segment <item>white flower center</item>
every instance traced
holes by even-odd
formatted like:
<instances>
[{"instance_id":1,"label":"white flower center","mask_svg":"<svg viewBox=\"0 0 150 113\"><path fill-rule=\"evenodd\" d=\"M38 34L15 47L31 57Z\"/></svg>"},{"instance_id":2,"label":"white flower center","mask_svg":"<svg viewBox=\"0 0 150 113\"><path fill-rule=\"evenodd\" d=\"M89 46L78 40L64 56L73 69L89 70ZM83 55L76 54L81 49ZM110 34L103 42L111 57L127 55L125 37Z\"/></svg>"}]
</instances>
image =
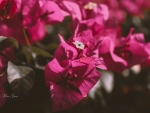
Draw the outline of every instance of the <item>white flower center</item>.
<instances>
[{"instance_id":1,"label":"white flower center","mask_svg":"<svg viewBox=\"0 0 150 113\"><path fill-rule=\"evenodd\" d=\"M82 42L76 41L72 43L74 43L76 47L76 48L83 49L84 49L85 46Z\"/></svg>"},{"instance_id":2,"label":"white flower center","mask_svg":"<svg viewBox=\"0 0 150 113\"><path fill-rule=\"evenodd\" d=\"M86 9L92 10L95 6L96 8L97 4L92 2L90 2L83 7Z\"/></svg>"}]
</instances>

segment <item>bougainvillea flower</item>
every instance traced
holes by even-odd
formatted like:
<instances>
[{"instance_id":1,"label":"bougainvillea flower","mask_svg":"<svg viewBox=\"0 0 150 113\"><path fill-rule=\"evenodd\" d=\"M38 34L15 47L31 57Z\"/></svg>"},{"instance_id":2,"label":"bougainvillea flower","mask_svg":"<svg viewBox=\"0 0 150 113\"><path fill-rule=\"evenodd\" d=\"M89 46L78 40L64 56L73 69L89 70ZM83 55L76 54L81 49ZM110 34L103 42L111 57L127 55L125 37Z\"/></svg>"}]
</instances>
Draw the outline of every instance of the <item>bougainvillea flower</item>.
<instances>
[{"instance_id":1,"label":"bougainvillea flower","mask_svg":"<svg viewBox=\"0 0 150 113\"><path fill-rule=\"evenodd\" d=\"M70 16L72 19L72 26L71 26L73 30L74 30L80 21L82 21L84 15L82 10L83 8L82 9L83 5L82 6L83 2L84 1L70 0L55 0L55 1L59 6L60 7L62 12L64 16Z\"/></svg>"},{"instance_id":2,"label":"bougainvillea flower","mask_svg":"<svg viewBox=\"0 0 150 113\"><path fill-rule=\"evenodd\" d=\"M106 69L105 63L104 63L103 59L98 57L98 48L99 42L93 38L92 33L89 29L88 31L84 31L78 34L74 33L76 34L66 42L64 40L62 36L60 36L60 39L61 43L57 49L56 50L54 54L54 58L56 58L59 62L67 59L72 60L76 58L83 57L94 57L96 62L95 61L95 66L101 69ZM65 48L65 53L64 51Z\"/></svg>"},{"instance_id":3,"label":"bougainvillea flower","mask_svg":"<svg viewBox=\"0 0 150 113\"><path fill-rule=\"evenodd\" d=\"M147 52L149 56L147 60L140 65L144 68L145 68L149 66L150 66L150 43L149 42L145 44L144 43L144 47ZM139 40L142 42L144 41Z\"/></svg>"},{"instance_id":4,"label":"bougainvillea flower","mask_svg":"<svg viewBox=\"0 0 150 113\"><path fill-rule=\"evenodd\" d=\"M143 36L135 34L137 35L128 34L130 35L126 38L121 38L116 45L111 39L112 38L106 38L102 39L101 43L99 47L99 52L100 56L102 56L105 62L107 69L118 72L122 72L124 70L131 67L136 64L140 64L146 60L149 57L147 52L144 47L145 46L138 41L134 39L140 39L138 38L135 37L139 36ZM141 39L143 38L139 38Z\"/></svg>"},{"instance_id":5,"label":"bougainvillea flower","mask_svg":"<svg viewBox=\"0 0 150 113\"><path fill-rule=\"evenodd\" d=\"M59 36L60 38L61 43L57 49L56 50L54 54L54 58L55 58L60 62L67 59L70 60L72 60L76 58L78 54L76 49L65 42L62 36Z\"/></svg>"},{"instance_id":6,"label":"bougainvillea flower","mask_svg":"<svg viewBox=\"0 0 150 113\"><path fill-rule=\"evenodd\" d=\"M50 62L46 65L45 72L46 85L50 87L52 103L52 111L57 111L66 109L71 107L75 105L83 99L87 94L90 90L96 83L99 79L101 75L96 69L94 65L92 64L95 62L94 59L95 58L85 57L76 60L70 61L72 60L65 60L61 62L58 62L55 58Z\"/></svg>"},{"instance_id":7,"label":"bougainvillea flower","mask_svg":"<svg viewBox=\"0 0 150 113\"><path fill-rule=\"evenodd\" d=\"M150 58L150 48L149 50L150 46L150 43L149 42L145 44L145 48L149 55L149 60Z\"/></svg>"},{"instance_id":8,"label":"bougainvillea flower","mask_svg":"<svg viewBox=\"0 0 150 113\"><path fill-rule=\"evenodd\" d=\"M24 0L22 0L22 4L23 4L22 8L23 24L26 25L30 26L31 25L39 19L46 24L52 24L56 23L61 22L63 21L64 17L62 14L60 9L56 3L52 1L46 0L41 1L37 0L28 0L28 2L27 2Z\"/></svg>"},{"instance_id":9,"label":"bougainvillea flower","mask_svg":"<svg viewBox=\"0 0 150 113\"><path fill-rule=\"evenodd\" d=\"M106 21L104 26L103 29L100 30L94 37L95 39L100 40L102 39L100 38L109 37L113 40L113 41L115 44L118 39L118 37L119 39L121 35L121 31L122 31L120 26L116 20L110 19Z\"/></svg>"},{"instance_id":10,"label":"bougainvillea flower","mask_svg":"<svg viewBox=\"0 0 150 113\"><path fill-rule=\"evenodd\" d=\"M9 19L14 15L17 9L17 4L15 0L1 0L0 3L0 20Z\"/></svg>"},{"instance_id":11,"label":"bougainvillea flower","mask_svg":"<svg viewBox=\"0 0 150 113\"><path fill-rule=\"evenodd\" d=\"M46 65L45 70L45 74L46 84L49 88L50 87L52 103L52 110L55 111L63 110L69 108L73 106L82 100L96 83L100 77L102 75L96 70L97 62L97 58L89 54L89 57L87 50L91 48L93 48L92 45L94 46L93 43L91 36L91 32L87 31L86 31L79 34L76 34L68 41L66 43L61 35L60 38L61 43L54 53L54 59ZM106 66L102 66L103 65L100 61L99 64L100 67L100 63L102 68Z\"/></svg>"},{"instance_id":12,"label":"bougainvillea flower","mask_svg":"<svg viewBox=\"0 0 150 113\"><path fill-rule=\"evenodd\" d=\"M80 27L80 31L88 30L86 29L92 30L92 32L95 36L99 31L101 31L105 25L105 23L108 19L109 15L108 8L106 5L102 4L98 4L90 2L84 6L83 10L84 14L84 19L83 17L82 21L79 21ZM76 24L73 24L73 28L77 27L76 26Z\"/></svg>"},{"instance_id":13,"label":"bougainvillea flower","mask_svg":"<svg viewBox=\"0 0 150 113\"><path fill-rule=\"evenodd\" d=\"M135 1L129 0L124 0L126 1L123 0L119 2L121 3L120 4L122 8L128 12L128 13L137 15L142 14L142 11L147 8L150 8L150 1L148 0L133 0Z\"/></svg>"},{"instance_id":14,"label":"bougainvillea flower","mask_svg":"<svg viewBox=\"0 0 150 113\"><path fill-rule=\"evenodd\" d=\"M66 16L71 16L73 21L71 26L73 30L74 31L79 23L81 24L80 26L80 30L83 31L89 29L91 29L92 30L94 34L98 32L104 25L104 21L106 21L107 20L109 15L108 8L106 5L102 4L97 4L92 2L86 1L87 2L83 1L69 0L65 0L59 1L61 0L56 0L56 3L58 3L65 17Z\"/></svg>"},{"instance_id":15,"label":"bougainvillea flower","mask_svg":"<svg viewBox=\"0 0 150 113\"><path fill-rule=\"evenodd\" d=\"M108 8L106 5L102 4L97 4L97 5L92 8L94 9L89 9L87 8L85 9L86 13L86 17L81 23L81 24L85 23L87 25L83 25L87 27L87 29L88 29L92 30L93 34L97 34L100 30L103 30L101 29L105 26L104 24L108 19L109 15Z\"/></svg>"},{"instance_id":16,"label":"bougainvillea flower","mask_svg":"<svg viewBox=\"0 0 150 113\"><path fill-rule=\"evenodd\" d=\"M0 35L3 35L8 37L12 37L18 40L21 44L25 44L29 43L31 44L44 38L46 32L45 27L46 24L51 24L59 22L63 20L63 16L60 9L57 5L57 4L51 1L28 0L28 3L26 0L22 0L20 4L19 10L12 18L8 20L4 20L0 22ZM19 1L20 0L16 1L19 2ZM50 6L52 7L49 7Z\"/></svg>"},{"instance_id":17,"label":"bougainvillea flower","mask_svg":"<svg viewBox=\"0 0 150 113\"><path fill-rule=\"evenodd\" d=\"M119 22L121 22L125 21L126 13L122 8L118 0L101 0L100 2L107 5L109 8L109 13L110 11L109 15L110 13L109 18L110 18L115 20Z\"/></svg>"},{"instance_id":18,"label":"bougainvillea flower","mask_svg":"<svg viewBox=\"0 0 150 113\"><path fill-rule=\"evenodd\" d=\"M101 0L101 4L102 3L106 4L109 8L110 14L110 18L115 18L115 19L119 21L117 22L123 22L125 20L126 14L127 13L133 14L134 15L138 15L142 14L142 12L146 9L150 8L150 1L148 0Z\"/></svg>"},{"instance_id":19,"label":"bougainvillea flower","mask_svg":"<svg viewBox=\"0 0 150 113\"><path fill-rule=\"evenodd\" d=\"M83 32L78 33L78 29L79 31L78 26L73 37L72 37L66 42L77 50L75 51L78 51L78 54L79 52L82 56L93 57L96 59L96 65L95 63L96 67L97 67L101 69L106 69L104 62L102 58L99 58L98 53L98 47L100 42L93 37L92 32L91 30L81 31ZM79 54L78 56L80 56Z\"/></svg>"}]
</instances>

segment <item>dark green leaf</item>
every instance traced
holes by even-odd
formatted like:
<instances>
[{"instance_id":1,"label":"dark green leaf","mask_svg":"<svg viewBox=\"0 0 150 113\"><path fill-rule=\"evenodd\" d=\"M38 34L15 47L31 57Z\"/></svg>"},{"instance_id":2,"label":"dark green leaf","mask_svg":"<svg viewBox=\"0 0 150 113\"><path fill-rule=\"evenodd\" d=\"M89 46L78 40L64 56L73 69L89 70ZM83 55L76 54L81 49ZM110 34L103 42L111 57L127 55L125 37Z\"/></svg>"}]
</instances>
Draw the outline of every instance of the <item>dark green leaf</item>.
<instances>
[{"instance_id":1,"label":"dark green leaf","mask_svg":"<svg viewBox=\"0 0 150 113\"><path fill-rule=\"evenodd\" d=\"M33 62L33 59L28 47L27 46L22 46L20 50L17 55L20 58L20 60L27 62L28 64L31 64L31 62ZM21 58L24 58L24 59ZM25 59L25 60L24 60Z\"/></svg>"},{"instance_id":2,"label":"dark green leaf","mask_svg":"<svg viewBox=\"0 0 150 113\"><path fill-rule=\"evenodd\" d=\"M35 52L36 57L41 56L45 58L52 58L52 55L45 51L39 48L35 47L31 47L31 50L34 54Z\"/></svg>"},{"instance_id":3,"label":"dark green leaf","mask_svg":"<svg viewBox=\"0 0 150 113\"><path fill-rule=\"evenodd\" d=\"M32 87L34 83L34 79L35 75L33 69L29 68L31 67L23 66L17 66L12 63L13 62L8 62L7 75L8 75L7 79L8 77L8 82L9 82L12 89L17 95L27 95Z\"/></svg>"},{"instance_id":4,"label":"dark green leaf","mask_svg":"<svg viewBox=\"0 0 150 113\"><path fill-rule=\"evenodd\" d=\"M9 44L10 45L6 44L11 42L18 50L18 46L19 46L17 41L13 38L9 38L2 36L0 36L0 45L2 46L6 46L4 47L9 46L11 45Z\"/></svg>"}]
</instances>

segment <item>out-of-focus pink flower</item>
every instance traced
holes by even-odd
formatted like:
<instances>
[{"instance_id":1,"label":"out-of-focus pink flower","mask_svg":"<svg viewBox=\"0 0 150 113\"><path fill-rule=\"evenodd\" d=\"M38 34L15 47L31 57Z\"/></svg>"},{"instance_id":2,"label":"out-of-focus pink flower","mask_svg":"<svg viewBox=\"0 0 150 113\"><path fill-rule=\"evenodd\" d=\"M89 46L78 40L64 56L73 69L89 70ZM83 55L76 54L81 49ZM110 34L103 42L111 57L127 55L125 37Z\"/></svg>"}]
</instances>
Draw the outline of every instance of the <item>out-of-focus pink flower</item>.
<instances>
[{"instance_id":1,"label":"out-of-focus pink flower","mask_svg":"<svg viewBox=\"0 0 150 113\"><path fill-rule=\"evenodd\" d=\"M29 1L23 0L16 0L17 4L19 4L18 7L16 14L10 19L8 20L4 20L0 22L0 35L3 35L8 37L12 37L16 39L22 44L27 44L27 41L31 44L44 38L46 32L45 29L45 25L48 24L53 24L59 22L60 22L63 20L63 16L60 9L57 5L57 4L52 1L46 0L41 1L37 0L27 0Z\"/></svg>"},{"instance_id":2,"label":"out-of-focus pink flower","mask_svg":"<svg viewBox=\"0 0 150 113\"><path fill-rule=\"evenodd\" d=\"M148 59L140 65L144 68L145 68L149 66L150 66L150 43L149 42L145 44L144 47L147 52L149 55Z\"/></svg>"},{"instance_id":3,"label":"out-of-focus pink flower","mask_svg":"<svg viewBox=\"0 0 150 113\"><path fill-rule=\"evenodd\" d=\"M60 39L61 43L57 49L54 54L54 59L46 65L45 72L46 86L50 87L52 103L52 110L55 111L63 110L72 107L84 98L90 90L96 83L100 77L101 75L96 69L96 63L97 58L89 54L89 57L87 50L90 49L95 49L91 46L94 44L90 36L91 36L91 32L87 31L79 34L80 35L75 34L69 41L65 42L63 38L60 35ZM101 67L104 67L104 64L101 64Z\"/></svg>"},{"instance_id":4,"label":"out-of-focus pink flower","mask_svg":"<svg viewBox=\"0 0 150 113\"><path fill-rule=\"evenodd\" d=\"M143 35L139 34L129 34L127 38L122 38L116 43L113 42L111 38L106 38L102 39L101 43L99 47L99 52L100 56L102 56L105 62L107 69L112 71L121 72L126 69L131 67L136 64L140 64L149 58L148 54L144 47L144 44L140 43L141 39L143 39Z\"/></svg>"},{"instance_id":5,"label":"out-of-focus pink flower","mask_svg":"<svg viewBox=\"0 0 150 113\"><path fill-rule=\"evenodd\" d=\"M107 6L103 4L99 4L88 1L84 2L86 1L69 0L65 0L59 1L61 0L56 0L56 3L58 3L65 17L66 16L71 16L73 21L71 26L73 30L73 32L79 23L80 25L80 32L88 29L92 30L93 34L97 34L104 26L104 22L108 19L109 15L108 8Z\"/></svg>"},{"instance_id":6,"label":"out-of-focus pink flower","mask_svg":"<svg viewBox=\"0 0 150 113\"><path fill-rule=\"evenodd\" d=\"M117 22L121 22L125 21L126 13L125 12L120 5L119 1L117 0L101 0L101 3L106 4L108 8L110 13L109 18L112 19L119 21Z\"/></svg>"},{"instance_id":7,"label":"out-of-focus pink flower","mask_svg":"<svg viewBox=\"0 0 150 113\"><path fill-rule=\"evenodd\" d=\"M150 8L150 1L148 0L102 0L99 2L106 4L109 8L110 14L110 18L115 18L115 19L119 21L117 22L123 22L125 20L126 14L127 13L135 15L141 15L144 10Z\"/></svg>"},{"instance_id":8,"label":"out-of-focus pink flower","mask_svg":"<svg viewBox=\"0 0 150 113\"><path fill-rule=\"evenodd\" d=\"M9 19L14 15L17 9L17 4L15 0L0 0L0 20Z\"/></svg>"},{"instance_id":9,"label":"out-of-focus pink flower","mask_svg":"<svg viewBox=\"0 0 150 113\"><path fill-rule=\"evenodd\" d=\"M121 28L117 21L112 19L110 19L106 21L104 26L103 29L102 29L93 37L97 40L100 40L105 37L110 37L115 44L118 39L119 37L120 39L122 29Z\"/></svg>"},{"instance_id":10,"label":"out-of-focus pink flower","mask_svg":"<svg viewBox=\"0 0 150 113\"><path fill-rule=\"evenodd\" d=\"M85 16L83 20L79 22L81 29L85 30L88 29L92 30L92 33L95 35L99 33L103 28L105 26L105 22L108 20L109 14L108 8L107 6L103 4L100 4L92 3L91 2L89 3L84 6Z\"/></svg>"},{"instance_id":11,"label":"out-of-focus pink flower","mask_svg":"<svg viewBox=\"0 0 150 113\"><path fill-rule=\"evenodd\" d=\"M72 22L74 29L75 29L78 24L83 18L83 13L82 15L83 12L82 11L83 1L71 0L55 0L55 1L59 6L60 7L62 12L64 16L71 16L71 17L73 21Z\"/></svg>"},{"instance_id":12,"label":"out-of-focus pink flower","mask_svg":"<svg viewBox=\"0 0 150 113\"><path fill-rule=\"evenodd\" d=\"M145 44L145 48L149 55L149 60L150 58L150 43L149 42Z\"/></svg>"},{"instance_id":13,"label":"out-of-focus pink flower","mask_svg":"<svg viewBox=\"0 0 150 113\"><path fill-rule=\"evenodd\" d=\"M142 11L148 8L150 8L150 1L148 0L133 0L135 1L131 0L121 0L120 3L121 7L126 11L131 14L138 15L142 14Z\"/></svg>"}]
</instances>

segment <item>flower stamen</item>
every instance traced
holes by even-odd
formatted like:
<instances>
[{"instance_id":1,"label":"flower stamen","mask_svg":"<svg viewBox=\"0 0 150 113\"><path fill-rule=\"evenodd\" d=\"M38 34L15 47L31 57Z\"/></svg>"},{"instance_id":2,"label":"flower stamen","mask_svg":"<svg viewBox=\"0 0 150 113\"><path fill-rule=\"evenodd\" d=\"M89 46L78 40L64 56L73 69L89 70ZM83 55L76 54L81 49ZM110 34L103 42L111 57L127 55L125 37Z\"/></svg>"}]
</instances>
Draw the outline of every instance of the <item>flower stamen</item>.
<instances>
[{"instance_id":1,"label":"flower stamen","mask_svg":"<svg viewBox=\"0 0 150 113\"><path fill-rule=\"evenodd\" d=\"M76 48L81 49L83 50L85 47L85 46L82 42L78 41L76 41L72 43L75 44Z\"/></svg>"}]
</instances>

